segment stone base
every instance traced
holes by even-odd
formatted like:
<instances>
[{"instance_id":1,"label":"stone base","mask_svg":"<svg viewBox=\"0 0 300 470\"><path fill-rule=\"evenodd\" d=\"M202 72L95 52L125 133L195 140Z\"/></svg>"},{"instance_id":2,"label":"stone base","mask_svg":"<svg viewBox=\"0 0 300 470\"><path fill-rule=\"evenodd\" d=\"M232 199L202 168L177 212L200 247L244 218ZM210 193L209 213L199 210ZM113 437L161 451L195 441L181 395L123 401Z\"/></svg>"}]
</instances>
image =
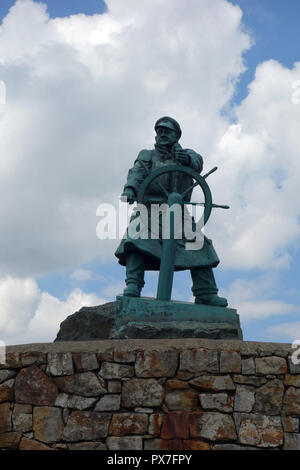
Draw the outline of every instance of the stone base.
<instances>
[{"instance_id":1,"label":"stone base","mask_svg":"<svg viewBox=\"0 0 300 470\"><path fill-rule=\"evenodd\" d=\"M128 297L120 295L116 300L116 320L115 329L111 335L111 339L140 338L154 339L197 338L220 339L235 339L242 340L242 332L240 326L239 316L236 310L227 308L176 301L162 301L151 298L142 297L138 298Z\"/></svg>"}]
</instances>

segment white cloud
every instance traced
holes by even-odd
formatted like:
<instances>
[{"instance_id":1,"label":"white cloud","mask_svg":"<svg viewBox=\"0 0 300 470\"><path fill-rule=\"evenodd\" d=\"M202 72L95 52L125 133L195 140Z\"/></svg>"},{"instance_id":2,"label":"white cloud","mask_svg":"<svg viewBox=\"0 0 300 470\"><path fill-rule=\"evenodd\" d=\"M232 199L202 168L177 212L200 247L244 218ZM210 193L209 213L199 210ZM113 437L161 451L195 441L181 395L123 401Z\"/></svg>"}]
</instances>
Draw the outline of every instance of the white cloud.
<instances>
[{"instance_id":1,"label":"white cloud","mask_svg":"<svg viewBox=\"0 0 300 470\"><path fill-rule=\"evenodd\" d=\"M77 268L70 276L71 280L79 281L80 282L84 282L95 279L96 277L93 273L92 271L85 269L81 268ZM101 276L97 276L97 278L99 277Z\"/></svg>"},{"instance_id":2,"label":"white cloud","mask_svg":"<svg viewBox=\"0 0 300 470\"><path fill-rule=\"evenodd\" d=\"M224 295L228 299L230 308L235 308L240 317L243 322L254 320L259 320L268 318L274 315L279 315L293 313L296 308L295 306L275 298L278 290L278 285L274 277L268 274L269 275L260 276L254 280L242 279L235 280L227 290L221 290L221 295Z\"/></svg>"},{"instance_id":3,"label":"white cloud","mask_svg":"<svg viewBox=\"0 0 300 470\"><path fill-rule=\"evenodd\" d=\"M295 341L300 340L300 323L299 321L297 322L293 322L280 324L273 326L269 327L266 331L266 335L267 334L273 338L282 340L283 337L288 338L291 342Z\"/></svg>"},{"instance_id":4,"label":"white cloud","mask_svg":"<svg viewBox=\"0 0 300 470\"><path fill-rule=\"evenodd\" d=\"M212 151L214 141L226 132L227 122L220 110L227 106L233 94L235 84L244 69L242 55L250 45L250 37L242 31L240 8L224 0L163 0L111 0L107 2L108 12L102 15L75 15L65 18L50 19L43 4L25 0L19 0L10 10L0 29L0 77L7 85L7 105L0 115L0 151L0 218L2 222L0 249L0 274L16 277L29 277L76 268L99 256L110 260L118 242L99 241L96 237L96 209L101 202L117 203L129 169L141 148L151 148L154 140L153 126L156 119L165 114L172 115L182 123L183 131L182 144L209 155Z\"/></svg>"},{"instance_id":5,"label":"white cloud","mask_svg":"<svg viewBox=\"0 0 300 470\"><path fill-rule=\"evenodd\" d=\"M223 266L242 268L284 268L289 266L292 253L298 248L300 231L299 219L300 211L300 202L297 196L300 173L300 164L298 152L300 141L299 126L300 106L292 104L292 84L300 75L300 61L290 70L273 60L258 65L254 81L250 84L248 97L236 108L236 123L231 125L216 145L215 158L219 160L220 172L210 180L214 189L215 199L219 202L228 203L232 209L229 213L215 215L211 228L216 243L222 257Z\"/></svg>"},{"instance_id":6,"label":"white cloud","mask_svg":"<svg viewBox=\"0 0 300 470\"><path fill-rule=\"evenodd\" d=\"M229 106L237 81L244 70L243 54L251 45L251 38L243 30L241 9L225 0L150 0L108 0L108 13L101 15L75 15L65 18L50 19L44 4L25 0L19 0L4 20L0 30L0 77L7 85L7 106L1 110L0 217L2 224L0 247L0 274L28 277L76 268L97 257L112 259L117 241L99 241L96 236L96 209L101 202L117 203L128 171L140 149L153 146L153 122L163 114L174 115L183 126L182 145L196 149L205 156L205 170L217 164L221 170L209 178L215 202L230 204L231 212L215 210L206 231L213 239L223 267L248 268L285 267L289 265L291 250L296 250L300 235L299 222L300 203L297 197L300 168L298 150L300 143L298 129L300 106L292 104L292 84L300 77L300 63L289 69L272 60L259 65L247 97L234 111L237 122L233 124L220 111Z\"/></svg>"},{"instance_id":7,"label":"white cloud","mask_svg":"<svg viewBox=\"0 0 300 470\"><path fill-rule=\"evenodd\" d=\"M77 288L70 293L65 301L62 301L54 297L47 293L42 293L40 303L29 325L28 332L30 335L30 340L34 339L36 342L36 339L43 342L53 341L58 333L60 323L69 315L74 313L84 306L88 307L91 306L100 305L106 302L105 300L92 293L84 293L81 289Z\"/></svg>"},{"instance_id":8,"label":"white cloud","mask_svg":"<svg viewBox=\"0 0 300 470\"><path fill-rule=\"evenodd\" d=\"M72 291L65 300L60 300L46 292L41 292L36 282L32 279L20 279L8 277L0 279L0 340L8 344L12 344L42 342L52 342L55 338L59 330L60 323L69 315L74 313L84 306L89 306L100 305L106 301L94 294L84 292L78 288Z\"/></svg>"}]
</instances>

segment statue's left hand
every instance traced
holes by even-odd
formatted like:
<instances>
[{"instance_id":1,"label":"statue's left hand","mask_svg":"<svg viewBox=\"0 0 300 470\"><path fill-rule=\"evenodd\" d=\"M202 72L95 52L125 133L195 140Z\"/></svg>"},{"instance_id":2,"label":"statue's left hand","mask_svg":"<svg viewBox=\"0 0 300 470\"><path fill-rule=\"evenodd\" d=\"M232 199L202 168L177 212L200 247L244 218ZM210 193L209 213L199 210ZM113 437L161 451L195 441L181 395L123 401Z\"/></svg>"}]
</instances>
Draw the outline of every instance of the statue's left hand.
<instances>
[{"instance_id":1,"label":"statue's left hand","mask_svg":"<svg viewBox=\"0 0 300 470\"><path fill-rule=\"evenodd\" d=\"M190 163L190 158L186 151L182 149L179 149L175 151L175 158L180 164L188 166Z\"/></svg>"},{"instance_id":2,"label":"statue's left hand","mask_svg":"<svg viewBox=\"0 0 300 470\"><path fill-rule=\"evenodd\" d=\"M125 189L121 196L120 200L124 202L129 202L127 203L132 204L134 203L136 198L135 195L134 191L130 188L129 187Z\"/></svg>"}]
</instances>

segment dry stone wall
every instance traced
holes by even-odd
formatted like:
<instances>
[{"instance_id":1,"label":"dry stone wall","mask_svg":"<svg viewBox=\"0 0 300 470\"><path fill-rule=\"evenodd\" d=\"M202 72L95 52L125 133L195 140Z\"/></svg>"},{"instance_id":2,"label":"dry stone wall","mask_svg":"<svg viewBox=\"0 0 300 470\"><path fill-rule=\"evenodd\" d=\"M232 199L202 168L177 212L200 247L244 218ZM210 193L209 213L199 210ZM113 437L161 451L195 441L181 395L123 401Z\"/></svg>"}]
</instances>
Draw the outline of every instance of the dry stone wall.
<instances>
[{"instance_id":1,"label":"dry stone wall","mask_svg":"<svg viewBox=\"0 0 300 470\"><path fill-rule=\"evenodd\" d=\"M293 363L291 345L234 341L187 339L183 340L122 340L39 344L7 347L6 364L0 364L0 449L28 450L219 450L264 449L300 450L299 418L300 414L300 366Z\"/></svg>"}]
</instances>

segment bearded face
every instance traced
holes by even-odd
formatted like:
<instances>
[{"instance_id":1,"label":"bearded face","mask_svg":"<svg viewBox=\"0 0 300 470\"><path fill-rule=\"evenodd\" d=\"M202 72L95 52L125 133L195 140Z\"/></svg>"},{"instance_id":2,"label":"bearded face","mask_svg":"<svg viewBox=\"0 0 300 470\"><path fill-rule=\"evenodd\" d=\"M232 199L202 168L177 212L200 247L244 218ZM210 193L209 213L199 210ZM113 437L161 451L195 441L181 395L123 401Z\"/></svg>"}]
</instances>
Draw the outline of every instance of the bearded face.
<instances>
[{"instance_id":1,"label":"bearded face","mask_svg":"<svg viewBox=\"0 0 300 470\"><path fill-rule=\"evenodd\" d=\"M178 141L178 136L177 131L168 127L162 126L158 126L156 129L156 133L155 140L157 145L159 145L167 147L172 147L172 145Z\"/></svg>"}]
</instances>

